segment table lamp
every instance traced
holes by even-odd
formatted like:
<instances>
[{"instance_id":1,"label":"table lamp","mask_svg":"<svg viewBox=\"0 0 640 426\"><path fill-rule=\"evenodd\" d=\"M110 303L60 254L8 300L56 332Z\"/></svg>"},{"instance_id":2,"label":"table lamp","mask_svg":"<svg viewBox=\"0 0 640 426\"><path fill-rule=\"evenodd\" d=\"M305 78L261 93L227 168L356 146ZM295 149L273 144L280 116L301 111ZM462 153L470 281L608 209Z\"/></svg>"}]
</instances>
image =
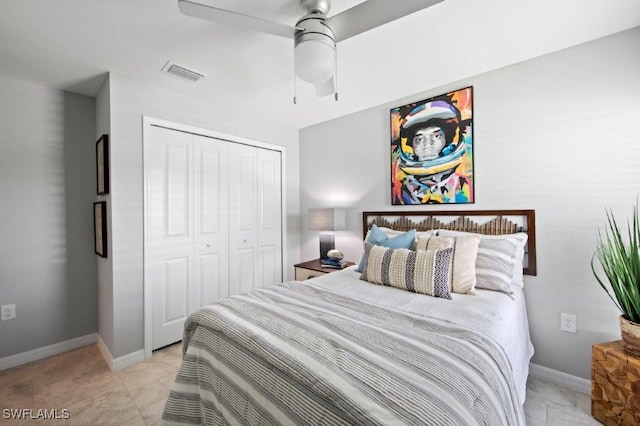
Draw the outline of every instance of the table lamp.
<instances>
[{"instance_id":1,"label":"table lamp","mask_svg":"<svg viewBox=\"0 0 640 426\"><path fill-rule=\"evenodd\" d=\"M309 209L308 214L308 229L320 231L319 235L320 249L320 258L326 260L328 251L335 248L335 237L333 231L342 230L346 229L346 217L344 209L332 208L323 208L319 209Z\"/></svg>"}]
</instances>

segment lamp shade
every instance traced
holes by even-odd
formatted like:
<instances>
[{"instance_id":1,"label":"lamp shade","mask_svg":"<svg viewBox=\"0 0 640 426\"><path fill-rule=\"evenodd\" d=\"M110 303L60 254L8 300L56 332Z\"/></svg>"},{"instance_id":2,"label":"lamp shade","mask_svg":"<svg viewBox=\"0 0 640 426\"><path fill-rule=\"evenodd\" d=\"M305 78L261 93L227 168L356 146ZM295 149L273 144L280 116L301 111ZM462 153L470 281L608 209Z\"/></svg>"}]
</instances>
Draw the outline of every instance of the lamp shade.
<instances>
[{"instance_id":1,"label":"lamp shade","mask_svg":"<svg viewBox=\"0 0 640 426\"><path fill-rule=\"evenodd\" d=\"M308 220L308 230L327 231L337 231L346 229L346 214L345 209L333 208L323 208L319 209L309 209Z\"/></svg>"}]
</instances>

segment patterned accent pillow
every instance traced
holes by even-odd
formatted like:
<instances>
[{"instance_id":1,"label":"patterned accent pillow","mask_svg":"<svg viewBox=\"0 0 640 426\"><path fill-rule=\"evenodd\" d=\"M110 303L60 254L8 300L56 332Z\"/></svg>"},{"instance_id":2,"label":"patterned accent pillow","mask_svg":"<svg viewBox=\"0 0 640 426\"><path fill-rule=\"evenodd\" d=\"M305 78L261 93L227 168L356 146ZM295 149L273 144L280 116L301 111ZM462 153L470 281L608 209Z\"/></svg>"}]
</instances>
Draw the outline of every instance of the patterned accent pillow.
<instances>
[{"instance_id":1,"label":"patterned accent pillow","mask_svg":"<svg viewBox=\"0 0 640 426\"><path fill-rule=\"evenodd\" d=\"M411 249L415 242L416 234L416 230L410 230L392 237L390 237L380 228L374 224L369 232L365 243L370 243L374 245L378 245L394 249L403 248ZM356 272L363 272L365 257L364 254L360 260Z\"/></svg>"},{"instance_id":2,"label":"patterned accent pillow","mask_svg":"<svg viewBox=\"0 0 640 426\"><path fill-rule=\"evenodd\" d=\"M450 290L450 278L449 267L453 253L453 249L435 250L431 249L427 250L414 251L406 249L393 249L365 243L365 263L360 279L376 284L380 284L414 292L447 299L451 299Z\"/></svg>"},{"instance_id":3,"label":"patterned accent pillow","mask_svg":"<svg viewBox=\"0 0 640 426\"><path fill-rule=\"evenodd\" d=\"M442 237L438 236L427 238L419 238L416 246L416 250L439 249L453 248L454 250L450 267L451 281L451 286L450 291L463 294L475 294L476 278L476 261L480 239L480 235L467 235L469 236L451 237Z\"/></svg>"},{"instance_id":4,"label":"patterned accent pillow","mask_svg":"<svg viewBox=\"0 0 640 426\"><path fill-rule=\"evenodd\" d=\"M452 237L468 235L480 235L480 240L476 262L476 288L481 288L499 291L512 295L513 291L512 287L522 287L522 273L524 254L524 250L528 237L526 233L520 233L500 235L487 235L475 234L457 231L438 230L438 236Z\"/></svg>"}]
</instances>

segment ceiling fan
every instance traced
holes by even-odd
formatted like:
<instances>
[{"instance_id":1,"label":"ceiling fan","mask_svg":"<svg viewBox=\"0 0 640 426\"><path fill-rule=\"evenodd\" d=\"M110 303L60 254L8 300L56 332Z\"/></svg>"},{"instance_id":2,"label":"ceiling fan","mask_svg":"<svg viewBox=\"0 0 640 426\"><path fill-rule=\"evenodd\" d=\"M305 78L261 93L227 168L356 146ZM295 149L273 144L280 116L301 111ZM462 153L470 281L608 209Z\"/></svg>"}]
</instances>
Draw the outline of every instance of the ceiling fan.
<instances>
[{"instance_id":1,"label":"ceiling fan","mask_svg":"<svg viewBox=\"0 0 640 426\"><path fill-rule=\"evenodd\" d=\"M317 96L326 96L332 94L338 99L336 87L336 43L438 3L444 0L368 0L331 17L327 17L331 4L330 0L299 0L300 7L306 13L292 26L207 5L188 0L178 0L179 10L185 15L292 39L294 40L294 60L295 74L302 80L314 85ZM294 104L296 99L294 94Z\"/></svg>"}]
</instances>

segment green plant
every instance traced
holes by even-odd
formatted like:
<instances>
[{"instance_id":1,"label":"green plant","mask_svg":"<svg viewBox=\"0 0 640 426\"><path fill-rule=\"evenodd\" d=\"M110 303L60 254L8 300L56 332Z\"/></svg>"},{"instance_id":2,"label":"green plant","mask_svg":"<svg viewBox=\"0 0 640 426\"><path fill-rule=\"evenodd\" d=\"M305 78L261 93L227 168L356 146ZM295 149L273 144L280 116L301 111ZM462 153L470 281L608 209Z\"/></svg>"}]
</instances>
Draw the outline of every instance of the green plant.
<instances>
[{"instance_id":1,"label":"green plant","mask_svg":"<svg viewBox=\"0 0 640 426\"><path fill-rule=\"evenodd\" d=\"M598 282L627 319L640 325L640 230L638 212L638 202L635 204L631 221L627 223L627 231L628 237L625 241L611 210L606 211L608 225L603 235L599 229L598 234L599 239L597 249L592 258L591 264L592 270ZM613 295L597 272L594 263L597 257L610 285Z\"/></svg>"}]
</instances>

